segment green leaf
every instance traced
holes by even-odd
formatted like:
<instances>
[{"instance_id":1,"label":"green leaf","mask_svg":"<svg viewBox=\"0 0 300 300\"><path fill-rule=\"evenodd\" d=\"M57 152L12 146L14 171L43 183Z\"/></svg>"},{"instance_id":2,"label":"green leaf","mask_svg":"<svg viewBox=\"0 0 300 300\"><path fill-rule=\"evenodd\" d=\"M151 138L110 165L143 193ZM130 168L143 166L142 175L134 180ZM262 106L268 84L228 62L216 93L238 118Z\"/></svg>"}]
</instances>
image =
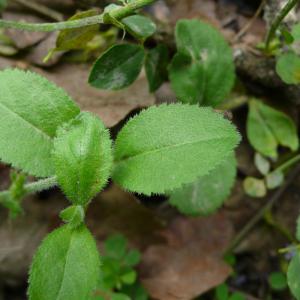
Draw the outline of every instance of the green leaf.
<instances>
[{"instance_id":1,"label":"green leaf","mask_svg":"<svg viewBox=\"0 0 300 300\"><path fill-rule=\"evenodd\" d=\"M300 23L297 24L296 24L292 27L292 31L291 33L294 39L294 41L299 41L300 39Z\"/></svg>"},{"instance_id":2,"label":"green leaf","mask_svg":"<svg viewBox=\"0 0 300 300\"><path fill-rule=\"evenodd\" d=\"M300 214L297 219L296 233L296 237L299 242L300 240Z\"/></svg>"},{"instance_id":3,"label":"green leaf","mask_svg":"<svg viewBox=\"0 0 300 300\"><path fill-rule=\"evenodd\" d=\"M73 206L67 207L67 208L60 212L60 216L63 221L71 224L69 225L75 228L81 225L84 221L85 216L85 212L83 207L79 205L75 205Z\"/></svg>"},{"instance_id":4,"label":"green leaf","mask_svg":"<svg viewBox=\"0 0 300 300\"><path fill-rule=\"evenodd\" d=\"M58 36L56 42L56 46L55 50L64 50L81 49L85 48L87 43L99 32L99 25L98 24L94 25L90 25L74 29L66 29L61 31ZM94 9L95 10L90 10L77 13L69 19L69 21L82 19L88 17L94 16L98 14L98 11Z\"/></svg>"},{"instance_id":5,"label":"green leaf","mask_svg":"<svg viewBox=\"0 0 300 300\"><path fill-rule=\"evenodd\" d=\"M246 300L245 296L242 294L238 292L236 292L234 293L230 296L228 300Z\"/></svg>"},{"instance_id":6,"label":"green leaf","mask_svg":"<svg viewBox=\"0 0 300 300\"><path fill-rule=\"evenodd\" d=\"M115 144L115 165L113 179L120 185L126 189L148 195L152 193L163 193L195 181L197 177L208 174L229 155L240 141L240 137L233 125L220 114L209 108L201 108L195 105L172 104L152 107L142 112L127 123L118 134Z\"/></svg>"},{"instance_id":7,"label":"green leaf","mask_svg":"<svg viewBox=\"0 0 300 300\"><path fill-rule=\"evenodd\" d=\"M243 185L244 189L247 195L248 195L251 197L260 198L265 196L267 192L266 186L264 180L259 179L252 177L248 177L244 180Z\"/></svg>"},{"instance_id":8,"label":"green leaf","mask_svg":"<svg viewBox=\"0 0 300 300\"><path fill-rule=\"evenodd\" d=\"M144 50L141 46L130 44L122 44L113 46L97 59L91 71L89 78L89 83L94 87L102 89L114 90L118 90L126 87L133 83L137 78L142 68L143 63L144 59Z\"/></svg>"},{"instance_id":9,"label":"green leaf","mask_svg":"<svg viewBox=\"0 0 300 300\"><path fill-rule=\"evenodd\" d=\"M282 172L278 171L274 171L268 174L267 173L266 180L266 184L268 189L274 189L280 186L281 186L284 181L284 174Z\"/></svg>"},{"instance_id":10,"label":"green leaf","mask_svg":"<svg viewBox=\"0 0 300 300\"><path fill-rule=\"evenodd\" d=\"M277 149L278 145L289 147L293 151L297 151L299 144L296 126L291 118L285 114L268 106L257 100L251 100L249 110L247 122L247 135L251 144L257 151L266 156L273 158L277 158Z\"/></svg>"},{"instance_id":11,"label":"green leaf","mask_svg":"<svg viewBox=\"0 0 300 300\"><path fill-rule=\"evenodd\" d=\"M141 253L137 250L133 249L135 250L130 250L125 256L123 260L124 265L126 265L128 267L133 267L137 265L140 262L141 258Z\"/></svg>"},{"instance_id":12,"label":"green leaf","mask_svg":"<svg viewBox=\"0 0 300 300\"><path fill-rule=\"evenodd\" d=\"M5 7L6 9L7 4L7 0L0 0L0 12L4 10Z\"/></svg>"},{"instance_id":13,"label":"green leaf","mask_svg":"<svg viewBox=\"0 0 300 300\"><path fill-rule=\"evenodd\" d=\"M217 287L216 286L215 292L215 296L217 300L227 300L229 296L229 290L227 285L226 284L222 284Z\"/></svg>"},{"instance_id":14,"label":"green leaf","mask_svg":"<svg viewBox=\"0 0 300 300\"><path fill-rule=\"evenodd\" d=\"M106 256L121 260L125 255L126 254L127 246L127 242L126 238L123 235L119 234L115 234L107 239L105 242L105 250Z\"/></svg>"},{"instance_id":15,"label":"green leaf","mask_svg":"<svg viewBox=\"0 0 300 300\"><path fill-rule=\"evenodd\" d=\"M187 103L198 103L204 106L216 106L222 102L229 93L233 86L235 76L233 58L231 49L220 33L210 25L196 20L181 20L177 22L175 35L178 53L173 60L170 69L170 78L172 87L180 101Z\"/></svg>"},{"instance_id":16,"label":"green leaf","mask_svg":"<svg viewBox=\"0 0 300 300\"><path fill-rule=\"evenodd\" d=\"M150 19L144 16L138 15L133 15L122 19L121 23L122 22L125 26L125 29L131 34L135 37L139 39L144 40L154 34L156 30L156 26L154 22Z\"/></svg>"},{"instance_id":17,"label":"green leaf","mask_svg":"<svg viewBox=\"0 0 300 300\"><path fill-rule=\"evenodd\" d=\"M173 192L169 200L170 204L176 206L179 210L181 212L188 215L205 215L213 213L219 208L229 195L235 181L236 173L236 161L234 156L232 154L216 167L216 168L206 175L199 178L193 183Z\"/></svg>"},{"instance_id":18,"label":"green leaf","mask_svg":"<svg viewBox=\"0 0 300 300\"><path fill-rule=\"evenodd\" d=\"M270 285L273 290L280 291L285 290L287 286L287 281L286 276L284 273L280 272L272 272L268 279Z\"/></svg>"},{"instance_id":19,"label":"green leaf","mask_svg":"<svg viewBox=\"0 0 300 300\"><path fill-rule=\"evenodd\" d=\"M130 285L135 283L133 282L135 282L137 278L137 274L135 270L129 269L131 270L127 270L129 271L121 275L121 281L125 284Z\"/></svg>"},{"instance_id":20,"label":"green leaf","mask_svg":"<svg viewBox=\"0 0 300 300\"><path fill-rule=\"evenodd\" d=\"M279 56L276 63L276 70L279 76L285 83L290 84L299 84L300 82L300 57L294 53L292 52L288 52L290 53L286 53Z\"/></svg>"},{"instance_id":21,"label":"green leaf","mask_svg":"<svg viewBox=\"0 0 300 300\"><path fill-rule=\"evenodd\" d=\"M169 60L168 48L163 44L159 44L156 48L149 50L146 56L145 64L145 68L147 77L149 84L149 88L150 92L155 92L167 78L168 76L167 72L167 68Z\"/></svg>"},{"instance_id":22,"label":"green leaf","mask_svg":"<svg viewBox=\"0 0 300 300\"><path fill-rule=\"evenodd\" d=\"M30 272L29 285L29 300L76 300L91 299L92 293L97 286L100 276L100 261L98 252L95 241L88 229L83 225L74 230L69 225L64 225L48 235L39 248L33 260Z\"/></svg>"},{"instance_id":23,"label":"green leaf","mask_svg":"<svg viewBox=\"0 0 300 300\"><path fill-rule=\"evenodd\" d=\"M105 185L110 175L113 160L112 155L111 140L108 132L99 118L89 113L84 112L70 122L59 128L57 135L54 141L53 162L54 162L57 179L60 186L70 201L75 204L84 205L90 201Z\"/></svg>"},{"instance_id":24,"label":"green leaf","mask_svg":"<svg viewBox=\"0 0 300 300\"><path fill-rule=\"evenodd\" d=\"M298 252L296 252L291 261L288 268L287 275L287 279L288 285L292 293L297 300L300 300L300 282L299 278L300 262L300 253Z\"/></svg>"},{"instance_id":25,"label":"green leaf","mask_svg":"<svg viewBox=\"0 0 300 300\"><path fill-rule=\"evenodd\" d=\"M0 160L5 163L11 164L15 168L20 169L29 174L38 177L48 177L54 175L54 170L51 158L51 153L53 146L53 138L58 127L78 115L80 111L78 107L66 93L55 85L39 75L31 72L26 72L16 69L8 69L0 72L0 112L1 116L0 129Z\"/></svg>"},{"instance_id":26,"label":"green leaf","mask_svg":"<svg viewBox=\"0 0 300 300\"><path fill-rule=\"evenodd\" d=\"M262 175L267 175L269 173L271 166L269 161L258 152L257 153L256 151L254 160L256 168L257 168Z\"/></svg>"}]
</instances>

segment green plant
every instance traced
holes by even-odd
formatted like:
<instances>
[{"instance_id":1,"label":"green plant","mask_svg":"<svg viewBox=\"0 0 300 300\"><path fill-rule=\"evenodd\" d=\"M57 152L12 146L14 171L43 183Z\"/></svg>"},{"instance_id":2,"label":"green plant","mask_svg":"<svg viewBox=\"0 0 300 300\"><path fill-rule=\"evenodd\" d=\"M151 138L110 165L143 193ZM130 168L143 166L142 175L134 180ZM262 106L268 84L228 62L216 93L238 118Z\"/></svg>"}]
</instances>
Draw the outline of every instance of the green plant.
<instances>
[{"instance_id":1,"label":"green plant","mask_svg":"<svg viewBox=\"0 0 300 300\"><path fill-rule=\"evenodd\" d=\"M97 285L100 272L100 260L93 238L83 223L84 213L93 197L102 190L110 176L121 186L128 190L146 194L163 193L179 187L183 184L193 182L197 177L206 175L221 163L233 150L239 141L239 136L233 126L219 114L208 108L182 104L163 105L145 110L130 120L119 133L112 152L112 146L108 131L97 117L87 112L82 112L66 93L35 73L7 69L0 73L0 80L2 95L0 99L0 107L5 118L0 123L0 138L7 143L1 143L0 150L1 160L28 174L46 178L33 184L23 184L23 194L40 190L58 184L73 205L61 213L61 217L67 224L54 231L45 239L34 258L30 274L29 299L89 299L92 291ZM10 195L11 191L0 193L2 199ZM86 255L81 259L83 248ZM180 158L180 168L177 167ZM44 272L45 267L49 272Z\"/></svg>"},{"instance_id":2,"label":"green plant","mask_svg":"<svg viewBox=\"0 0 300 300\"><path fill-rule=\"evenodd\" d=\"M238 292L234 292L232 293L230 292L227 284L223 284L219 286L215 289L215 299L218 300L244 300L246 299L242 294Z\"/></svg>"},{"instance_id":3,"label":"green plant","mask_svg":"<svg viewBox=\"0 0 300 300\"><path fill-rule=\"evenodd\" d=\"M112 297L123 295L125 299L146 300L148 297L146 292L137 280L137 274L134 268L140 261L141 253L137 250L128 250L127 240L124 236L117 234L110 237L106 240L104 245L105 251L102 257L102 268L103 272L101 277L101 281L95 295L99 295L97 299L102 300L104 296L108 295Z\"/></svg>"},{"instance_id":4,"label":"green plant","mask_svg":"<svg viewBox=\"0 0 300 300\"><path fill-rule=\"evenodd\" d=\"M132 35L138 40L139 45L125 43L112 46L96 60L89 77L89 83L96 88L115 90L128 87L137 77L145 64L150 91L154 92L169 75L172 87L181 103L151 107L130 119L120 131L113 144L109 133L99 118L88 112L81 112L79 108L65 92L37 74L13 69L0 72L0 109L4 117L0 123L0 140L5 142L0 144L0 160L27 174L41 179L32 183L25 183L24 175L13 176L11 190L0 192L0 201L14 213L19 212L21 198L28 194L40 191L58 185L72 204L60 213L61 219L66 223L47 236L35 255L30 272L28 296L33 300L62 299L83 300L99 297L96 292L99 285L107 289L119 289L120 293L110 295L112 299L127 299L122 290L124 283L134 283L135 273L131 267L113 274L114 281L105 280L111 271L108 265L115 265L111 256L103 257L103 282L100 282L101 263L94 239L84 223L85 213L90 202L105 186L110 177L126 190L147 195L156 194L171 195L170 202L186 214L209 214L218 209L229 194L236 175L236 164L233 151L239 142L240 137L234 126L219 113L210 108L219 105L226 97L234 84L234 68L231 49L220 34L208 24L194 20L181 20L176 27L177 52L168 67L168 49L162 44L148 52L143 46L144 40L154 33L156 27L151 20L143 16L134 14L137 9L153 2L153 0L137 0L133 1L121 1L123 5L109 5L102 14L92 11L78 13L66 22L34 24L0 20L0 26L28 30L46 31L61 30L56 43L56 48L51 50L46 60L56 51L78 49L93 39L97 31L98 24L111 24ZM184 197L192 192L193 196L184 203ZM227 174L225 181L219 176L221 172ZM136 260L136 253L131 259ZM118 248L124 250L124 245Z\"/></svg>"}]
</instances>

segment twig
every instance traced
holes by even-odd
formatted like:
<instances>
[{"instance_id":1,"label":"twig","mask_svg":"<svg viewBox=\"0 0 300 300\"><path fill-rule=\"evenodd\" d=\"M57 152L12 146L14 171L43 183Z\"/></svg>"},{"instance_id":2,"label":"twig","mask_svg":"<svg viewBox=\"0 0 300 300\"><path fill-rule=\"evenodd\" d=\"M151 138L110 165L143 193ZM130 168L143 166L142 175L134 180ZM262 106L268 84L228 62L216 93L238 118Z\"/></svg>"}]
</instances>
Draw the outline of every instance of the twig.
<instances>
[{"instance_id":1,"label":"twig","mask_svg":"<svg viewBox=\"0 0 300 300\"><path fill-rule=\"evenodd\" d=\"M24 185L24 196L45 190L49 189L57 185L57 181L56 177L49 177L51 178L42 179L38 181ZM6 199L10 194L10 190L0 191L0 203Z\"/></svg>"},{"instance_id":2,"label":"twig","mask_svg":"<svg viewBox=\"0 0 300 300\"><path fill-rule=\"evenodd\" d=\"M39 13L47 17L49 17L56 21L63 21L64 17L63 18L63 14L60 13L39 3L34 2L30 0L13 0L13 1Z\"/></svg>"},{"instance_id":3,"label":"twig","mask_svg":"<svg viewBox=\"0 0 300 300\"><path fill-rule=\"evenodd\" d=\"M254 22L258 17L261 13L262 12L267 0L262 0L261 3L253 16L246 24L236 35L233 40L235 42L237 42L249 29L253 24Z\"/></svg>"},{"instance_id":4,"label":"twig","mask_svg":"<svg viewBox=\"0 0 300 300\"><path fill-rule=\"evenodd\" d=\"M92 25L104 23L104 13L98 15L81 19L62 22L37 24L33 23L19 22L0 19L0 28L12 28L21 30L32 31L45 32L49 32L66 29L78 28L87 26ZM125 6L119 8L111 11L109 14L112 19L120 20L124 18L133 14L137 10L156 1L157 0L137 0L132 2L131 2Z\"/></svg>"},{"instance_id":5,"label":"twig","mask_svg":"<svg viewBox=\"0 0 300 300\"><path fill-rule=\"evenodd\" d=\"M280 198L292 182L300 170L300 165L298 165L291 171L284 184L276 191L268 202L261 208L259 210L241 230L235 237L231 243L226 251L226 253L231 253L241 242L254 227L264 216L267 211L271 209L274 205Z\"/></svg>"},{"instance_id":6,"label":"twig","mask_svg":"<svg viewBox=\"0 0 300 300\"><path fill-rule=\"evenodd\" d=\"M266 50L269 50L269 47L270 43L274 36L276 32L276 31L283 20L288 14L296 5L299 1L300 0L289 0L277 16L272 24L270 29L267 35L266 40Z\"/></svg>"}]
</instances>

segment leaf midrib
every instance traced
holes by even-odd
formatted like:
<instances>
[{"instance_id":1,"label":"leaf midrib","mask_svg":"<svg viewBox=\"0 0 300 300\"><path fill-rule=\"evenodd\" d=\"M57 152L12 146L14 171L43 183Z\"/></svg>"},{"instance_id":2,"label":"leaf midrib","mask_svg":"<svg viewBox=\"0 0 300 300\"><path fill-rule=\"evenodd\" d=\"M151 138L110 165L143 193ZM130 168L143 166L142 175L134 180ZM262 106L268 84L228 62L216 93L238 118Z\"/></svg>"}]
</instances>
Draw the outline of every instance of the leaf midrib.
<instances>
[{"instance_id":1,"label":"leaf midrib","mask_svg":"<svg viewBox=\"0 0 300 300\"><path fill-rule=\"evenodd\" d=\"M115 161L117 163L122 163L126 161L131 160L139 156L144 156L162 151L169 150L169 149L183 147L189 145L207 142L207 141L218 140L222 141L223 140L229 139L231 138L229 135L228 137L224 137L218 138L220 137L208 138L196 141L183 143L182 144L170 145L159 148L149 150L149 151L142 152L131 156L125 157Z\"/></svg>"},{"instance_id":2,"label":"leaf midrib","mask_svg":"<svg viewBox=\"0 0 300 300\"><path fill-rule=\"evenodd\" d=\"M60 294L64 285L65 278L66 268L68 261L69 254L71 246L74 233L75 232L71 232L71 236L69 241L68 248L66 253L66 257L63 269L63 273L61 274L63 274L61 282L58 293L56 299L56 300L60 300L61 298L60 299Z\"/></svg>"},{"instance_id":3,"label":"leaf midrib","mask_svg":"<svg viewBox=\"0 0 300 300\"><path fill-rule=\"evenodd\" d=\"M30 122L26 119L14 111L10 108L6 106L2 103L0 101L0 106L5 110L6 110L17 117L18 118L22 121L26 123L35 130L39 133L43 135L46 139L51 140L52 140L52 137L45 132L41 129L37 127L32 123Z\"/></svg>"}]
</instances>

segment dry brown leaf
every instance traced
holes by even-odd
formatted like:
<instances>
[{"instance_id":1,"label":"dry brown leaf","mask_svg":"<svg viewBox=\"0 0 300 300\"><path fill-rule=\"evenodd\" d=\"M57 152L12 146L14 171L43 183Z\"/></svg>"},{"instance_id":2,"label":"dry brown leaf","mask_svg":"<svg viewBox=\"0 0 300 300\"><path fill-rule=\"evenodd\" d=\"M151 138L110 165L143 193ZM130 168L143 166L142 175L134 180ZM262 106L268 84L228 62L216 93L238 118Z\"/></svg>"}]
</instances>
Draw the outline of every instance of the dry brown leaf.
<instances>
[{"instance_id":1,"label":"dry brown leaf","mask_svg":"<svg viewBox=\"0 0 300 300\"><path fill-rule=\"evenodd\" d=\"M163 227L163 222L150 210L144 206L131 194L112 184L111 186L94 199L88 211L87 218L88 225L98 241L102 241L111 234L118 233L124 234L129 240L132 245L142 250L150 245L159 243L164 241L164 237L160 236L159 232Z\"/></svg>"},{"instance_id":2,"label":"dry brown leaf","mask_svg":"<svg viewBox=\"0 0 300 300\"><path fill-rule=\"evenodd\" d=\"M189 219L181 217L174 220L170 227L163 232L164 235L167 239L167 244L150 246L144 254L141 266L141 281L152 297L159 300L189 300L224 282L232 270L222 259L223 252L231 239L232 233L232 229L231 225L224 215L218 214L212 217Z\"/></svg>"}]
</instances>

